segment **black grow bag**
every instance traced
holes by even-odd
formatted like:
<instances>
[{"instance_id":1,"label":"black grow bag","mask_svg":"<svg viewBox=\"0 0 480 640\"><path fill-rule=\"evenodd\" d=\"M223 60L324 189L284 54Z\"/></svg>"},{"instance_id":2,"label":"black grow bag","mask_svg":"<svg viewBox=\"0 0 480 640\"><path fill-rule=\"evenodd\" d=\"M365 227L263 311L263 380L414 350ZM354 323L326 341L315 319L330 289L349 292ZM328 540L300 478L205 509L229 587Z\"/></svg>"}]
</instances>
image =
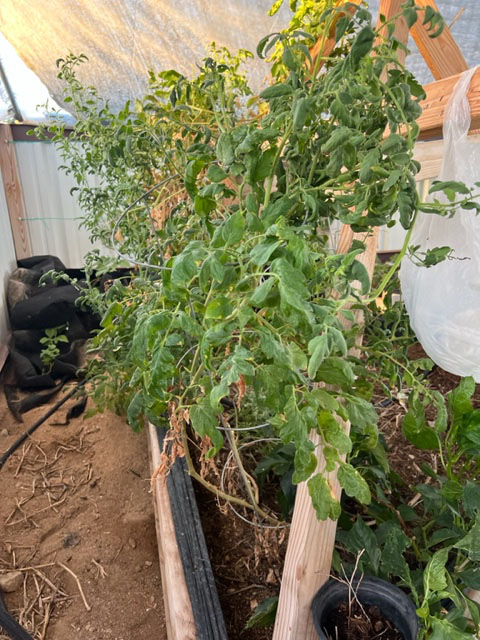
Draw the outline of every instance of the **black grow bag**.
<instances>
[{"instance_id":1,"label":"black grow bag","mask_svg":"<svg viewBox=\"0 0 480 640\"><path fill-rule=\"evenodd\" d=\"M404 636L404 640L417 640L419 629L415 605L402 590L388 582L374 577L364 577L361 581L352 583L359 601L363 606L377 606L385 618ZM329 580L320 589L313 600L311 607L315 628L321 640L328 640L324 629L331 612L344 602L348 602L348 596L349 588L347 584L334 580Z\"/></svg>"}]
</instances>

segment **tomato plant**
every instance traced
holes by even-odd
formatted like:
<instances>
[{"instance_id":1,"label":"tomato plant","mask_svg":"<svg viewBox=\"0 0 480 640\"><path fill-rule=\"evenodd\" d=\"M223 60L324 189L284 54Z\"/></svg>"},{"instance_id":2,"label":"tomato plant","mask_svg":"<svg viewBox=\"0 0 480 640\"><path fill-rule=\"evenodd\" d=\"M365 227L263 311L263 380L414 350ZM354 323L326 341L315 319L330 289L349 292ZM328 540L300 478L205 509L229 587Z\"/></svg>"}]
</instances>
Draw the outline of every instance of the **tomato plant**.
<instances>
[{"instance_id":1,"label":"tomato plant","mask_svg":"<svg viewBox=\"0 0 480 640\"><path fill-rule=\"evenodd\" d=\"M414 180L420 166L413 158L423 89L395 55L399 48L390 20L382 37L372 25L372 15L362 6L350 15L327 3L325 11L315 15L315 34L328 33L334 24L339 45L329 57L312 63L309 51L315 39L301 28L263 37L256 52L261 58L280 50L281 62L274 83L255 96L249 88L240 63L252 54L212 49L193 80L173 71L151 74L148 95L114 114L93 88L80 87L74 71L83 60L72 55L59 62L60 76L66 83L66 100L72 104L78 119L73 136L65 138L61 123L49 126L78 185L80 202L86 213L84 224L91 234L116 252L117 260L90 256L87 269L99 271L127 263L135 267L128 278L118 279L102 295L92 289L85 295L104 318L90 348L98 355L90 361L89 373L98 406L125 412L132 427L140 430L145 417L154 422L167 418L179 451L186 456L190 473L225 499L240 503L268 521L277 521L259 505L239 454L235 434L264 424L295 451L293 483L306 481L319 519L337 518L341 510L325 476L334 469L346 494L366 504L371 500L369 485L348 459L353 442L340 425L349 419L358 446L373 450L377 447L376 413L370 399L375 376L366 362L348 354L364 324L355 323L352 309L364 309L387 287L408 247L411 230L419 213L449 215L473 196L464 186L448 182L449 204L420 201ZM357 239L343 255L333 250L328 229L336 220L369 237L375 226L401 224L408 232L403 250L371 294L368 272L358 259L366 245ZM212 457L221 450L227 437L243 479L248 499L229 496L199 475L190 452L188 430L190 425ZM320 436L326 466L317 471L317 454L308 434L314 429ZM378 341L366 346L378 359L392 352L390 346ZM418 18L412 1L405 4L402 12L410 25ZM437 13L427 19L438 34ZM98 186L91 186L90 175L97 176ZM447 257L441 247L435 260Z\"/></svg>"}]
</instances>

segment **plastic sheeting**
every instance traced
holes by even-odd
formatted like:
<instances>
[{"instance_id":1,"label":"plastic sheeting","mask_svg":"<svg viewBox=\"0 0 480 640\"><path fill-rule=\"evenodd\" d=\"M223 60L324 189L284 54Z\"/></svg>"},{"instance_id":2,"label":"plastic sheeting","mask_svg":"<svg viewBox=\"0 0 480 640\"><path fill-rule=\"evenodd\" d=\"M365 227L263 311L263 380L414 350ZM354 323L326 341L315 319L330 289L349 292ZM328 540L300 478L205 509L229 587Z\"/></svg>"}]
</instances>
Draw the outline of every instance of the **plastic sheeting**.
<instances>
[{"instance_id":1,"label":"plastic sheeting","mask_svg":"<svg viewBox=\"0 0 480 640\"><path fill-rule=\"evenodd\" d=\"M170 0L18 0L2 0L0 4L0 31L14 46L21 57L46 85L54 99L61 103L62 87L57 77L56 60L66 56L70 51L76 54L84 53L90 59L77 74L81 81L97 88L101 96L108 99L114 108L119 108L129 99L141 96L146 90L148 69L157 71L174 68L188 76L195 71L195 65L201 61L210 42L236 50L242 47L253 52L262 35L282 29L289 21L288 1L276 17L267 16L272 0L190 0L181 2ZM265 82L269 72L268 65L258 59L249 65L249 77L253 85L259 87Z\"/></svg>"}]
</instances>

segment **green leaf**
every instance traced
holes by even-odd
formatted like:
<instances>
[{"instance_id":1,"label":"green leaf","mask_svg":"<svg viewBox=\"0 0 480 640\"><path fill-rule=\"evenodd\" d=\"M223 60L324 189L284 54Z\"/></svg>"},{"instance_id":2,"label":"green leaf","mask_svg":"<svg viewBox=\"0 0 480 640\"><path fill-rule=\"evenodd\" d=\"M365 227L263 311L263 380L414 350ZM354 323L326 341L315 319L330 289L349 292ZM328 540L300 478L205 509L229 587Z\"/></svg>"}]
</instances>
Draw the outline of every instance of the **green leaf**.
<instances>
[{"instance_id":1,"label":"green leaf","mask_svg":"<svg viewBox=\"0 0 480 640\"><path fill-rule=\"evenodd\" d=\"M464 507L466 511L471 517L475 517L476 515L480 513L480 486L476 483L468 480L465 485L463 491L463 499Z\"/></svg>"},{"instance_id":2,"label":"green leaf","mask_svg":"<svg viewBox=\"0 0 480 640\"><path fill-rule=\"evenodd\" d=\"M215 183L219 183L223 181L228 175L220 166L213 164L209 166L207 174L208 179Z\"/></svg>"},{"instance_id":3,"label":"green leaf","mask_svg":"<svg viewBox=\"0 0 480 640\"><path fill-rule=\"evenodd\" d=\"M412 581L409 568L403 555L411 543L410 539L406 535L398 526L392 526L386 537L382 552L381 561L382 570L389 575L393 577L398 576L407 584L411 584Z\"/></svg>"},{"instance_id":4,"label":"green leaf","mask_svg":"<svg viewBox=\"0 0 480 640\"><path fill-rule=\"evenodd\" d=\"M470 413L473 409L471 399L475 391L475 382L473 377L465 377L460 381L459 385L448 394L448 406L452 419L453 425L457 425L464 415Z\"/></svg>"},{"instance_id":5,"label":"green leaf","mask_svg":"<svg viewBox=\"0 0 480 640\"><path fill-rule=\"evenodd\" d=\"M480 514L477 514L476 520L471 528L465 536L454 545L455 548L461 549L466 552L470 560L476 562L480 562Z\"/></svg>"},{"instance_id":6,"label":"green leaf","mask_svg":"<svg viewBox=\"0 0 480 640\"><path fill-rule=\"evenodd\" d=\"M271 271L280 277L278 287L282 301L288 305L304 313L311 321L311 309L307 301L310 297L308 290L303 283L305 278L302 273L283 258L276 258L271 265Z\"/></svg>"},{"instance_id":7,"label":"green leaf","mask_svg":"<svg viewBox=\"0 0 480 640\"><path fill-rule=\"evenodd\" d=\"M219 137L216 147L216 151L218 159L226 166L232 164L235 158L233 142L232 138L230 133L222 133Z\"/></svg>"},{"instance_id":8,"label":"green leaf","mask_svg":"<svg viewBox=\"0 0 480 640\"><path fill-rule=\"evenodd\" d=\"M269 100L274 98L281 97L287 95L291 95L293 91L291 86L287 84L283 83L273 85L263 90L259 95L259 97L265 100Z\"/></svg>"},{"instance_id":9,"label":"green leaf","mask_svg":"<svg viewBox=\"0 0 480 640\"><path fill-rule=\"evenodd\" d=\"M311 391L308 398L311 398L315 404L315 406L319 406L325 409L330 412L334 412L338 410L339 406L338 402L334 396L329 392L323 389L319 388Z\"/></svg>"},{"instance_id":10,"label":"green leaf","mask_svg":"<svg viewBox=\"0 0 480 640\"><path fill-rule=\"evenodd\" d=\"M349 388L354 384L355 378L352 366L348 361L342 358L330 356L326 358L318 368L316 375L316 380L324 382L331 385Z\"/></svg>"},{"instance_id":11,"label":"green leaf","mask_svg":"<svg viewBox=\"0 0 480 640\"><path fill-rule=\"evenodd\" d=\"M347 534L346 543L350 552L356 555L364 550L365 554L361 559L362 565L367 559L371 568L376 575L382 555L382 553L378 545L376 537L371 528L367 526L361 517L358 516L353 526Z\"/></svg>"},{"instance_id":12,"label":"green leaf","mask_svg":"<svg viewBox=\"0 0 480 640\"><path fill-rule=\"evenodd\" d=\"M352 448L352 442L343 427L329 411L321 410L318 414L317 418L321 433L325 442L335 448L339 454L347 454L351 452Z\"/></svg>"},{"instance_id":13,"label":"green leaf","mask_svg":"<svg viewBox=\"0 0 480 640\"><path fill-rule=\"evenodd\" d=\"M223 410L220 400L225 397L229 394L229 385L225 380L221 380L220 384L214 386L210 392L209 398L211 406L216 414L217 414Z\"/></svg>"},{"instance_id":14,"label":"green leaf","mask_svg":"<svg viewBox=\"0 0 480 640\"><path fill-rule=\"evenodd\" d=\"M212 211L216 209L216 202L213 198L209 197L203 197L198 194L194 196L194 205L196 213L201 216L205 217Z\"/></svg>"},{"instance_id":15,"label":"green leaf","mask_svg":"<svg viewBox=\"0 0 480 640\"><path fill-rule=\"evenodd\" d=\"M353 134L353 130L347 127L342 126L335 129L327 141L322 145L321 150L324 152L329 152L334 150L341 146L350 140Z\"/></svg>"},{"instance_id":16,"label":"green leaf","mask_svg":"<svg viewBox=\"0 0 480 640\"><path fill-rule=\"evenodd\" d=\"M312 105L312 101L310 98L302 97L294 103L293 110L293 123L294 129L301 129L305 124L308 115Z\"/></svg>"},{"instance_id":17,"label":"green leaf","mask_svg":"<svg viewBox=\"0 0 480 640\"><path fill-rule=\"evenodd\" d=\"M340 504L335 498L333 492L326 479L320 474L317 474L309 479L307 485L317 517L321 521L329 518L335 521L340 516L341 510Z\"/></svg>"},{"instance_id":18,"label":"green leaf","mask_svg":"<svg viewBox=\"0 0 480 640\"><path fill-rule=\"evenodd\" d=\"M374 174L372 171L372 167L378 163L380 158L380 151L378 148L374 148L366 154L362 161L359 174L359 178L362 183L366 183L370 181L374 178Z\"/></svg>"},{"instance_id":19,"label":"green leaf","mask_svg":"<svg viewBox=\"0 0 480 640\"><path fill-rule=\"evenodd\" d=\"M357 470L350 463L340 462L339 468L337 474L338 480L347 495L351 497L354 497L363 504L369 504L371 501L371 494L367 483Z\"/></svg>"},{"instance_id":20,"label":"green leaf","mask_svg":"<svg viewBox=\"0 0 480 640\"><path fill-rule=\"evenodd\" d=\"M470 190L464 183L456 181L434 181L432 185L429 190L429 194L431 194L440 191L444 191L448 190L457 193L468 195L470 192Z\"/></svg>"},{"instance_id":21,"label":"green leaf","mask_svg":"<svg viewBox=\"0 0 480 640\"><path fill-rule=\"evenodd\" d=\"M174 286L178 286L183 287L199 272L193 256L190 252L183 252L175 257L173 264L171 275L171 284Z\"/></svg>"},{"instance_id":22,"label":"green leaf","mask_svg":"<svg viewBox=\"0 0 480 640\"><path fill-rule=\"evenodd\" d=\"M325 333L312 339L308 344L308 352L311 356L308 365L308 369L307 371L309 378L314 379L319 368L325 358L329 355L330 349L329 345L328 334Z\"/></svg>"},{"instance_id":23,"label":"green leaf","mask_svg":"<svg viewBox=\"0 0 480 640\"><path fill-rule=\"evenodd\" d=\"M207 305L205 312L204 319L223 319L229 316L233 311L233 305L227 297L223 296L219 296L214 300Z\"/></svg>"},{"instance_id":24,"label":"green leaf","mask_svg":"<svg viewBox=\"0 0 480 640\"><path fill-rule=\"evenodd\" d=\"M283 409L283 414L278 422L277 420L274 426L278 428L279 435L283 442L287 444L292 441L299 443L305 442L308 438L308 430L307 425L302 414L298 408L296 398L294 386L289 386L285 393L287 400Z\"/></svg>"},{"instance_id":25,"label":"green leaf","mask_svg":"<svg viewBox=\"0 0 480 640\"><path fill-rule=\"evenodd\" d=\"M237 244L243 237L245 230L245 220L243 215L239 210L237 212L229 216L222 226L222 236L225 242L225 246L228 247Z\"/></svg>"},{"instance_id":26,"label":"green leaf","mask_svg":"<svg viewBox=\"0 0 480 640\"><path fill-rule=\"evenodd\" d=\"M193 199L197 193L198 190L196 184L196 180L198 175L204 166L204 162L199 159L195 159L190 161L187 165L185 171L184 181L185 187L188 193L191 197Z\"/></svg>"},{"instance_id":27,"label":"green leaf","mask_svg":"<svg viewBox=\"0 0 480 640\"><path fill-rule=\"evenodd\" d=\"M273 240L270 239L258 244L251 250L250 255L253 263L259 266L266 264L269 260L271 256L278 247L282 245L283 240Z\"/></svg>"},{"instance_id":28,"label":"green leaf","mask_svg":"<svg viewBox=\"0 0 480 640\"><path fill-rule=\"evenodd\" d=\"M306 481L315 472L318 461L314 451L314 445L308 440L297 446L296 445L295 458L295 470L291 480L295 484Z\"/></svg>"},{"instance_id":29,"label":"green leaf","mask_svg":"<svg viewBox=\"0 0 480 640\"><path fill-rule=\"evenodd\" d=\"M111 303L104 315L100 323L103 328L109 328L113 326L115 318L120 317L123 312L123 308L120 302L116 301Z\"/></svg>"},{"instance_id":30,"label":"green leaf","mask_svg":"<svg viewBox=\"0 0 480 640\"><path fill-rule=\"evenodd\" d=\"M443 591L447 586L447 581L445 565L448 559L449 548L445 547L435 552L429 561L424 572L423 580L425 593L426 595L433 591Z\"/></svg>"},{"instance_id":31,"label":"green leaf","mask_svg":"<svg viewBox=\"0 0 480 640\"><path fill-rule=\"evenodd\" d=\"M246 629L255 628L262 628L270 626L274 624L279 600L278 596L273 596L262 601L255 609L253 613L248 620L245 626Z\"/></svg>"},{"instance_id":32,"label":"green leaf","mask_svg":"<svg viewBox=\"0 0 480 640\"><path fill-rule=\"evenodd\" d=\"M429 636L429 640L472 640L472 634L462 631L452 624L448 619L444 618L430 617L433 633Z\"/></svg>"},{"instance_id":33,"label":"green leaf","mask_svg":"<svg viewBox=\"0 0 480 640\"><path fill-rule=\"evenodd\" d=\"M294 369L301 371L307 368L307 357L305 353L302 348L298 346L295 342L288 343L287 349L290 355L291 366L292 365Z\"/></svg>"},{"instance_id":34,"label":"green leaf","mask_svg":"<svg viewBox=\"0 0 480 640\"><path fill-rule=\"evenodd\" d=\"M143 421L145 410L145 405L143 393L139 390L134 396L130 402L127 411L127 419L129 424L133 430L137 432L141 431L144 425L144 421Z\"/></svg>"},{"instance_id":35,"label":"green leaf","mask_svg":"<svg viewBox=\"0 0 480 640\"><path fill-rule=\"evenodd\" d=\"M391 172L389 176L385 182L382 189L385 193L387 191L397 183L400 178L402 174L402 171L396 169Z\"/></svg>"},{"instance_id":36,"label":"green leaf","mask_svg":"<svg viewBox=\"0 0 480 640\"><path fill-rule=\"evenodd\" d=\"M216 415L212 406L205 401L200 404L197 404L190 407L190 418L193 428L199 435L202 438L209 436L214 444L215 450L215 454L223 445L223 437L217 427L218 425L218 420Z\"/></svg>"},{"instance_id":37,"label":"green leaf","mask_svg":"<svg viewBox=\"0 0 480 640\"><path fill-rule=\"evenodd\" d=\"M272 289L275 284L275 278L270 277L255 288L254 292L250 299L250 304L255 307L261 307L268 296Z\"/></svg>"},{"instance_id":38,"label":"green leaf","mask_svg":"<svg viewBox=\"0 0 480 640\"><path fill-rule=\"evenodd\" d=\"M405 416L402 425L402 429L405 436L410 442L420 449L425 450L436 450L440 447L437 433L427 425L424 410L422 406L418 404L415 408L411 408Z\"/></svg>"},{"instance_id":39,"label":"green leaf","mask_svg":"<svg viewBox=\"0 0 480 640\"><path fill-rule=\"evenodd\" d=\"M375 33L370 26L365 26L359 32L353 44L348 57L351 60L353 68L356 68L359 64L362 58L366 56L371 51L375 37Z\"/></svg>"},{"instance_id":40,"label":"green leaf","mask_svg":"<svg viewBox=\"0 0 480 640\"><path fill-rule=\"evenodd\" d=\"M376 411L372 404L366 400L358 396L346 395L346 407L349 419L352 425L363 431L369 427L377 424L378 416Z\"/></svg>"}]
</instances>

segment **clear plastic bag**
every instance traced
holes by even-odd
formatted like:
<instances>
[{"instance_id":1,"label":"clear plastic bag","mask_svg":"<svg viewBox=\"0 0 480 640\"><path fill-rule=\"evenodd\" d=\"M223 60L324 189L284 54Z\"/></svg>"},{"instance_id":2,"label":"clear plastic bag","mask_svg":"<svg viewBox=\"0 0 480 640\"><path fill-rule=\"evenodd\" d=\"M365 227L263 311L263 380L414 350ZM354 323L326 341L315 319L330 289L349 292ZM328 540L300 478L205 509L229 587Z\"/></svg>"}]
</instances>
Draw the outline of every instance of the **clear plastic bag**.
<instances>
[{"instance_id":1,"label":"clear plastic bag","mask_svg":"<svg viewBox=\"0 0 480 640\"><path fill-rule=\"evenodd\" d=\"M470 210L459 210L453 218L447 219L437 215L420 213L411 237L410 245L420 245L420 251L447 245L453 249L452 257L430 268L415 265L407 255L403 260L400 271L400 278L403 297L412 327L428 356L445 370L461 376L472 376L480 383L480 217ZM467 138L471 120L469 104L467 94L472 76L476 69L474 68L463 73L456 85L446 110L443 130L444 138L444 154L439 179L461 181L471 188L480 180L480 144ZM444 196L440 191L434 195L440 202Z\"/></svg>"}]
</instances>

